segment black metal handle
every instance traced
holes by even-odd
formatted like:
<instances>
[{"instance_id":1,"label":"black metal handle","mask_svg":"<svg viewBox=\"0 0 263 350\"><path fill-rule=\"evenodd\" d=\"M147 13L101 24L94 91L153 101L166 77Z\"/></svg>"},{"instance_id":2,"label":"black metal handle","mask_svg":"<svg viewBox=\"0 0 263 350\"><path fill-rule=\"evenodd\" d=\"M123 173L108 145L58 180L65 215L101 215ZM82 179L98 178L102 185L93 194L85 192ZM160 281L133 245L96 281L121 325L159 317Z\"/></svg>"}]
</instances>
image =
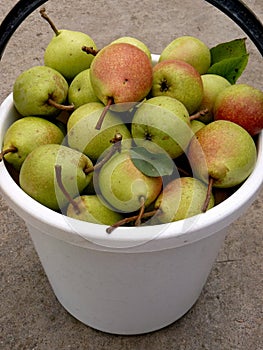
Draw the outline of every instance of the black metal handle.
<instances>
[{"instance_id":1,"label":"black metal handle","mask_svg":"<svg viewBox=\"0 0 263 350\"><path fill-rule=\"evenodd\" d=\"M240 0L205 0L224 13L237 24L238 24L243 31L248 35L258 49L263 57L263 25L252 11ZM0 26L0 61L6 46L9 40L15 31L25 18L37 8L49 0L20 0L10 11L2 22Z\"/></svg>"},{"instance_id":2,"label":"black metal handle","mask_svg":"<svg viewBox=\"0 0 263 350\"><path fill-rule=\"evenodd\" d=\"M10 11L7 15L3 21L0 26L0 61L3 54L6 46L9 40L15 31L27 16L33 12L37 8L42 4L49 0L20 0Z\"/></svg>"}]
</instances>

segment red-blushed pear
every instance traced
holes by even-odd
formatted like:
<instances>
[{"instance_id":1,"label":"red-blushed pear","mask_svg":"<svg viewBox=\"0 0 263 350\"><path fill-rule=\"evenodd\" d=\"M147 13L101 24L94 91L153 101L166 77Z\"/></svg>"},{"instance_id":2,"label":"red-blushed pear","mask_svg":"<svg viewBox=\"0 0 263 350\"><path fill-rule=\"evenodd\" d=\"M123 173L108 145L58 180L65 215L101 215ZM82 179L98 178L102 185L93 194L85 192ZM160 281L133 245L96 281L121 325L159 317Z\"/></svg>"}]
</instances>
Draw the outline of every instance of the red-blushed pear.
<instances>
[{"instance_id":1,"label":"red-blushed pear","mask_svg":"<svg viewBox=\"0 0 263 350\"><path fill-rule=\"evenodd\" d=\"M259 133L263 128L263 93L262 91L247 84L237 84L231 86L219 93L216 99L214 107L214 120L228 120L236 123L241 126L245 129L253 136Z\"/></svg>"},{"instance_id":2,"label":"red-blushed pear","mask_svg":"<svg viewBox=\"0 0 263 350\"><path fill-rule=\"evenodd\" d=\"M213 187L226 188L238 185L244 181L250 174L254 168L257 156L256 146L252 137L246 130L235 123L229 121L219 120L206 125L198 131L192 139L189 146L187 154L194 176L205 182L212 180Z\"/></svg>"},{"instance_id":3,"label":"red-blushed pear","mask_svg":"<svg viewBox=\"0 0 263 350\"><path fill-rule=\"evenodd\" d=\"M128 109L130 104L140 101L147 96L151 89L153 78L152 65L146 53L134 45L127 43L116 43L114 44L110 44L99 51L93 60L90 69L90 75L91 81L94 91L97 96L106 106L110 106L112 104L125 104ZM103 115L99 124L97 127L99 129L104 117Z\"/></svg>"},{"instance_id":4,"label":"red-blushed pear","mask_svg":"<svg viewBox=\"0 0 263 350\"><path fill-rule=\"evenodd\" d=\"M158 63L153 67L153 83L151 93L153 97L158 96L169 96L175 98L184 104L190 115L198 110L202 100L203 96L203 86L201 76L195 68L189 64L181 60L165 60Z\"/></svg>"},{"instance_id":5,"label":"red-blushed pear","mask_svg":"<svg viewBox=\"0 0 263 350\"><path fill-rule=\"evenodd\" d=\"M175 59L182 60L190 64L201 74L205 74L208 70L210 66L211 60L211 56L210 51L208 47L204 42L197 38L192 36L182 36L176 38L165 47L160 56L159 61L160 62L164 60Z\"/></svg>"},{"instance_id":6,"label":"red-blushed pear","mask_svg":"<svg viewBox=\"0 0 263 350\"><path fill-rule=\"evenodd\" d=\"M151 223L164 223L176 221L185 219L192 216L202 213L203 205L206 199L207 190L207 186L201 181L195 178L191 177L182 177L173 180L167 184L155 202L155 209L159 210L153 218ZM209 199L208 210L214 206L214 198L213 193Z\"/></svg>"}]
</instances>

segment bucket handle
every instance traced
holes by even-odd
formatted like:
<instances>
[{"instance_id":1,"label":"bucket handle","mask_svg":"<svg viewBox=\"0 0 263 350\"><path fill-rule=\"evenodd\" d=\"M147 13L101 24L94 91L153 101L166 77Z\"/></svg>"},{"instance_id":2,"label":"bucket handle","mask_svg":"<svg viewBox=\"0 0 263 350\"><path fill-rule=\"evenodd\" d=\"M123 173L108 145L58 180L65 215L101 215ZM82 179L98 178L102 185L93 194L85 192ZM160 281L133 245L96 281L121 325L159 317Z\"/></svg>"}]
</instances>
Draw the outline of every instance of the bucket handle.
<instances>
[{"instance_id":1,"label":"bucket handle","mask_svg":"<svg viewBox=\"0 0 263 350\"><path fill-rule=\"evenodd\" d=\"M224 13L236 23L250 38L258 49L263 57L263 25L252 11L240 0L205 0ZM20 0L10 11L4 19L0 26L0 31L1 35L0 40L0 61L1 59L7 44L12 35L25 18L37 8L49 0Z\"/></svg>"}]
</instances>

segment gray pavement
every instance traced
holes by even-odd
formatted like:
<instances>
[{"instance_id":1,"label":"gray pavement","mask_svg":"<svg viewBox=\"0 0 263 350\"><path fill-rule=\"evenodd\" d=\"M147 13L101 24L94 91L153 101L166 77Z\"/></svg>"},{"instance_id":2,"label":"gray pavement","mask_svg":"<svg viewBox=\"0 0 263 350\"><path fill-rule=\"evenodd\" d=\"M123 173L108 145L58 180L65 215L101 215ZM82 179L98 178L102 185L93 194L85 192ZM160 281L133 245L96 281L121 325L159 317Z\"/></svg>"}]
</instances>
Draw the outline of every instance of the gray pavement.
<instances>
[{"instance_id":1,"label":"gray pavement","mask_svg":"<svg viewBox=\"0 0 263 350\"><path fill-rule=\"evenodd\" d=\"M180 320L161 330L149 334L134 336L119 336L102 333L82 324L67 313L55 298L33 246L24 222L7 205L4 199L0 199L0 261L1 273L0 296L0 348L4 350L53 350L80 349L145 350L149 349L208 350L263 350L263 291L263 258L262 253L263 191L245 214L229 227L229 231L200 297L192 309ZM60 1L50 0L45 6L59 28L79 30L89 33L100 48L119 36L129 35L137 37L146 43L153 53L159 53L174 37L187 34L199 37L211 47L221 42L246 36L239 27L223 14L204 1L199 0L133 1L103 1ZM43 52L52 35L47 23L41 19L39 14L36 10L19 28L10 41L0 64L1 77L0 94L1 103L11 90L14 80L19 73L31 66L43 63ZM247 40L250 57L249 64L240 81L250 83L263 90L262 75L262 58L251 41ZM245 2L263 21L263 9L262 0L246 0ZM0 2L0 22L17 1L6 0Z\"/></svg>"}]
</instances>

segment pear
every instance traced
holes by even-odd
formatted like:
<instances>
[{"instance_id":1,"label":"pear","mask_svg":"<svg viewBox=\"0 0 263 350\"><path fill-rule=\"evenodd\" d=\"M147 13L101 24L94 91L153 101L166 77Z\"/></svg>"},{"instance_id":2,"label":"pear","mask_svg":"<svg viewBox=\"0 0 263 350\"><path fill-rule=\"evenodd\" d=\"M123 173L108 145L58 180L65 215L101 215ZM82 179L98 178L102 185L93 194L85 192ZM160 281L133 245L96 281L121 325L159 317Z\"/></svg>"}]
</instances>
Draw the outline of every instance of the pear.
<instances>
[{"instance_id":1,"label":"pear","mask_svg":"<svg viewBox=\"0 0 263 350\"><path fill-rule=\"evenodd\" d=\"M101 168L99 172L93 174L98 178L95 182L98 186L97 193L100 193L105 202L117 211L124 213L130 213L138 210L143 206L147 207L154 201L160 192L162 187L162 177L151 177L143 174L134 164L131 158L130 151L129 149L124 149L120 152L116 152Z\"/></svg>"},{"instance_id":2,"label":"pear","mask_svg":"<svg viewBox=\"0 0 263 350\"><path fill-rule=\"evenodd\" d=\"M61 144L64 139L64 134L58 126L51 122L43 118L30 116L19 119L12 124L7 130L4 136L3 145L3 149L2 153L6 161L11 164L16 170L20 170L22 164L27 156L32 150L41 145L46 144Z\"/></svg>"},{"instance_id":3,"label":"pear","mask_svg":"<svg viewBox=\"0 0 263 350\"><path fill-rule=\"evenodd\" d=\"M140 140L147 140L155 143L168 153L171 158L176 158L182 154L188 145L192 136L190 125L189 114L185 106L179 101L174 98L167 96L157 96L147 100L138 107L134 115L132 122L131 132L136 144L140 144Z\"/></svg>"},{"instance_id":4,"label":"pear","mask_svg":"<svg viewBox=\"0 0 263 350\"><path fill-rule=\"evenodd\" d=\"M182 177L173 180L165 187L155 202L155 209L159 209L159 210L153 219L155 223L166 223L185 219L204 212L202 210L206 197L207 191L207 187L204 183L197 179L192 177ZM214 206L214 197L212 193L209 201L208 210Z\"/></svg>"},{"instance_id":5,"label":"pear","mask_svg":"<svg viewBox=\"0 0 263 350\"><path fill-rule=\"evenodd\" d=\"M236 84L228 87L219 93L216 99L214 106L214 120L228 120L236 123L244 128L253 136L257 135L263 128L263 91L260 90L250 85L246 84Z\"/></svg>"},{"instance_id":6,"label":"pear","mask_svg":"<svg viewBox=\"0 0 263 350\"><path fill-rule=\"evenodd\" d=\"M60 72L67 80L71 80L79 73L84 70L89 68L94 56L91 54L83 53L82 46L91 47L95 50L97 49L95 43L91 37L87 34L82 32L69 30L65 29L58 30L46 14L43 7L40 12L43 18L49 22L55 34L47 46L44 53L44 61L45 65L54 69Z\"/></svg>"},{"instance_id":7,"label":"pear","mask_svg":"<svg viewBox=\"0 0 263 350\"><path fill-rule=\"evenodd\" d=\"M70 203L67 209L66 213L69 217L88 222L97 224L112 225L121 220L122 220L123 216L121 214L110 209L106 206L103 203L97 195L83 195L73 199L78 209Z\"/></svg>"},{"instance_id":8,"label":"pear","mask_svg":"<svg viewBox=\"0 0 263 350\"><path fill-rule=\"evenodd\" d=\"M80 106L87 103L92 102L100 102L100 101L95 94L93 88L91 84L90 75L90 70L89 68L77 74L71 83L70 83L68 91L68 101L69 103L74 105L76 109Z\"/></svg>"},{"instance_id":9,"label":"pear","mask_svg":"<svg viewBox=\"0 0 263 350\"><path fill-rule=\"evenodd\" d=\"M191 128L194 136L195 133L196 135L196 132L205 126L205 125L207 125L199 120L192 120L191 123Z\"/></svg>"},{"instance_id":10,"label":"pear","mask_svg":"<svg viewBox=\"0 0 263 350\"><path fill-rule=\"evenodd\" d=\"M146 53L151 62L151 59L152 61L150 49L148 47L145 43L138 39L133 37L128 36L124 36L116 39L112 42L111 43L111 44L116 43L128 43L133 45L137 47Z\"/></svg>"},{"instance_id":11,"label":"pear","mask_svg":"<svg viewBox=\"0 0 263 350\"><path fill-rule=\"evenodd\" d=\"M255 143L252 137L245 129L233 122L223 120L219 120L206 125L198 131L191 141L188 150L187 155L193 171L194 176L205 182L212 179L212 186L220 188L226 188L238 185L244 181L250 174L253 171L257 157L257 153Z\"/></svg>"},{"instance_id":12,"label":"pear","mask_svg":"<svg viewBox=\"0 0 263 350\"><path fill-rule=\"evenodd\" d=\"M126 43L116 43L114 44L110 44L100 50L94 58L90 67L90 75L91 81L94 91L97 96L103 103L107 107L104 112L106 112L110 105L115 104L122 104L124 109L127 110L136 102L140 101L147 96L151 89L153 76L151 63L146 53L134 45ZM100 128L106 114L104 113L98 123L97 128Z\"/></svg>"},{"instance_id":13,"label":"pear","mask_svg":"<svg viewBox=\"0 0 263 350\"><path fill-rule=\"evenodd\" d=\"M60 109L61 104L66 102L68 90L68 84L64 77L60 73L53 69L45 66L34 66L20 73L13 84L13 98L14 104L18 112L23 116L50 116L57 115Z\"/></svg>"},{"instance_id":14,"label":"pear","mask_svg":"<svg viewBox=\"0 0 263 350\"><path fill-rule=\"evenodd\" d=\"M166 46L160 55L159 62L166 60L175 59L182 60L188 63L194 67L200 74L205 74L208 70L210 66L211 62L211 57L210 50L206 44L198 38L191 36L182 36L175 39Z\"/></svg>"},{"instance_id":15,"label":"pear","mask_svg":"<svg viewBox=\"0 0 263 350\"><path fill-rule=\"evenodd\" d=\"M151 95L154 97L159 96L169 96L177 99L184 104L190 114L191 114L198 110L203 98L203 86L201 76L197 70L189 64L183 61L179 60L165 60L156 64L153 68L153 83L151 91Z\"/></svg>"},{"instance_id":16,"label":"pear","mask_svg":"<svg viewBox=\"0 0 263 350\"><path fill-rule=\"evenodd\" d=\"M61 177L67 191L72 198L78 196L90 182L92 177L90 173L86 174L86 170L93 166L91 160L80 152L63 145L54 144L40 145L32 151L26 158L22 165L20 172L19 181L21 188L30 196L37 201L49 208L57 211L67 205L68 199L61 190L59 185L56 180L55 169L57 165L61 166Z\"/></svg>"},{"instance_id":17,"label":"pear","mask_svg":"<svg viewBox=\"0 0 263 350\"><path fill-rule=\"evenodd\" d=\"M231 86L230 82L225 78L216 74L205 74L201 76L201 77L203 84L204 92L203 99L200 106L199 107L200 110L204 110L207 109L208 111L205 115L198 118L198 119L206 124L214 120L214 116L213 111L216 98L218 94L226 88L230 86Z\"/></svg>"},{"instance_id":18,"label":"pear","mask_svg":"<svg viewBox=\"0 0 263 350\"><path fill-rule=\"evenodd\" d=\"M68 132L67 137L69 146L82 152L88 156L93 161L97 160L102 154L105 151L111 146L110 142L116 133L122 134L122 140L131 139L130 133L127 127L118 116L116 113L109 111L106 119L100 131L95 128L97 121L101 114L105 106L100 102L90 102L79 107L71 114L67 124Z\"/></svg>"}]
</instances>

